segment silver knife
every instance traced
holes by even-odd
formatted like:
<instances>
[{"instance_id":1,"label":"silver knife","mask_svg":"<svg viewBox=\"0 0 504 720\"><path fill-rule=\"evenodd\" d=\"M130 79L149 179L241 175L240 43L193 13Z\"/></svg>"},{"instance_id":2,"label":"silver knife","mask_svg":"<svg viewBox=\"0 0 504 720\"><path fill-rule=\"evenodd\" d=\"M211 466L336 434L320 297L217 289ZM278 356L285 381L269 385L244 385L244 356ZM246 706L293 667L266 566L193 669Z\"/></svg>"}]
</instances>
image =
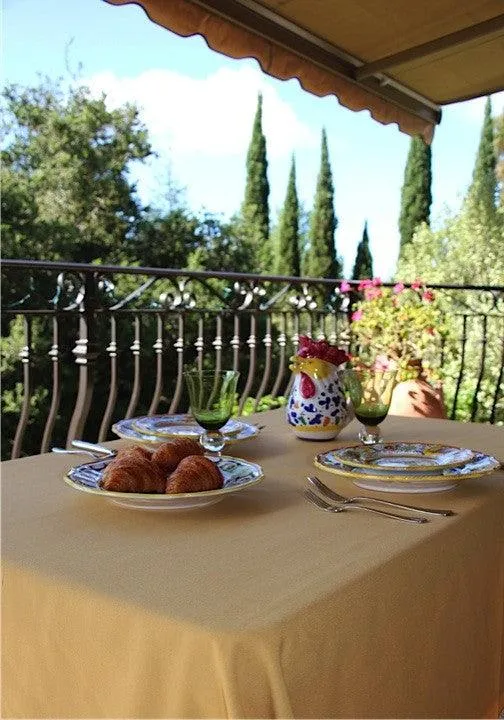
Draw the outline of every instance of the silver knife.
<instances>
[{"instance_id":1,"label":"silver knife","mask_svg":"<svg viewBox=\"0 0 504 720\"><path fill-rule=\"evenodd\" d=\"M74 440L70 443L73 447L88 451L93 453L97 453L102 455L106 457L115 455L116 451L110 449L102 445L85 441L79 440Z\"/></svg>"}]
</instances>

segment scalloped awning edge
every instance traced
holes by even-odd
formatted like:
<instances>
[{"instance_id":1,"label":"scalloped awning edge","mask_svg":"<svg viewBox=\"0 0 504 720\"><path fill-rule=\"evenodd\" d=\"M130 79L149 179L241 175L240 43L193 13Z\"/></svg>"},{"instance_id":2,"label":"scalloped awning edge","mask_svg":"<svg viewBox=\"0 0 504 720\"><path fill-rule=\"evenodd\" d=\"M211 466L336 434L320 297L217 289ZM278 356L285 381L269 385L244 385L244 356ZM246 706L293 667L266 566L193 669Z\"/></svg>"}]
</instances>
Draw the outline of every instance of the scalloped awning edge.
<instances>
[{"instance_id":1,"label":"scalloped awning edge","mask_svg":"<svg viewBox=\"0 0 504 720\"><path fill-rule=\"evenodd\" d=\"M117 5L135 4L142 8L153 22L183 37L201 35L211 49L234 59L252 58L257 60L262 70L276 79L287 80L296 78L306 91L320 97L334 95L342 105L353 111L368 110L375 121L385 125L395 123L401 131L410 135L420 135L430 145L434 133L435 123L406 110L394 102L380 97L357 82L330 71L288 49L189 0L104 0L110 4Z\"/></svg>"}]
</instances>

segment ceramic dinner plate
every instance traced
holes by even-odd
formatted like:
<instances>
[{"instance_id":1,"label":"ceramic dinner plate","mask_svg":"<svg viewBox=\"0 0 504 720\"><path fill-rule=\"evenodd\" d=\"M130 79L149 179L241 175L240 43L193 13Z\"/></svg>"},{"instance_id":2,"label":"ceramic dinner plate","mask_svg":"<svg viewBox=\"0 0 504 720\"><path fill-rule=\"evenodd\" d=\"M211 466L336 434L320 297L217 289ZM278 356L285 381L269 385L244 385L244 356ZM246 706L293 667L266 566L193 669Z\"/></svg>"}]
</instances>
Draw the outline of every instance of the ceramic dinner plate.
<instances>
[{"instance_id":1,"label":"ceramic dinner plate","mask_svg":"<svg viewBox=\"0 0 504 720\"><path fill-rule=\"evenodd\" d=\"M135 509L154 510L181 510L199 508L217 503L230 493L246 489L262 480L263 472L260 465L238 458L227 456L216 457L212 456L207 456L217 464L224 478L224 486L220 489L202 492L170 494L158 494L115 492L102 489L99 485L103 472L110 459L83 464L70 470L65 477L65 482L75 489L102 497L112 503Z\"/></svg>"},{"instance_id":2,"label":"ceramic dinner plate","mask_svg":"<svg viewBox=\"0 0 504 720\"><path fill-rule=\"evenodd\" d=\"M418 493L437 492L451 489L464 479L479 477L492 472L500 467L500 462L495 458L483 453L475 452L470 460L458 467L439 468L435 473L421 472L414 472L408 469L367 469L345 465L339 460L334 451L329 451L315 456L314 463L318 468L350 478L354 484L362 488L384 492Z\"/></svg>"},{"instance_id":3,"label":"ceramic dinner plate","mask_svg":"<svg viewBox=\"0 0 504 720\"><path fill-rule=\"evenodd\" d=\"M475 453L470 449L444 445L435 443L413 442L381 442L373 445L351 445L337 448L333 452L336 459L345 465L370 469L390 468L395 470L430 471L437 473L444 468L460 466L471 460Z\"/></svg>"},{"instance_id":4,"label":"ceramic dinner plate","mask_svg":"<svg viewBox=\"0 0 504 720\"><path fill-rule=\"evenodd\" d=\"M191 415L187 414L166 414L162 415L146 416L132 419L132 428L143 434L158 436L164 439L183 436L184 437L198 437L201 433L201 429ZM235 419L231 418L221 430L224 435L231 437L238 435L243 429L245 423Z\"/></svg>"},{"instance_id":5,"label":"ceramic dinner plate","mask_svg":"<svg viewBox=\"0 0 504 720\"><path fill-rule=\"evenodd\" d=\"M112 425L112 431L121 438L140 443L149 447L177 437L187 437L196 438L201 434L201 430L192 417L186 414L168 415L147 416L139 418L124 419ZM226 444L252 438L258 435L260 431L255 425L239 420L231 419L224 427L222 431L226 438Z\"/></svg>"}]
</instances>

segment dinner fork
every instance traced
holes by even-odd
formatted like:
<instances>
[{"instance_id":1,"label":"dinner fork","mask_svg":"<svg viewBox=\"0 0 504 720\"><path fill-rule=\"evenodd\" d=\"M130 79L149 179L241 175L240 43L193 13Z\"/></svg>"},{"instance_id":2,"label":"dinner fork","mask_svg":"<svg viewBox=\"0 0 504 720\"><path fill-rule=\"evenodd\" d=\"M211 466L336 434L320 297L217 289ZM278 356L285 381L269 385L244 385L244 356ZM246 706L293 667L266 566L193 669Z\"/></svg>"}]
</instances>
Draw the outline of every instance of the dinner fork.
<instances>
[{"instance_id":1,"label":"dinner fork","mask_svg":"<svg viewBox=\"0 0 504 720\"><path fill-rule=\"evenodd\" d=\"M390 507L446 517L455 515L454 511L448 510L432 509L404 504L390 501L384 499L365 496L353 496L349 498L338 493L327 486L316 476L307 476L308 481L323 494L327 497L342 504L348 504L362 502L372 502L381 504Z\"/></svg>"},{"instance_id":2,"label":"dinner fork","mask_svg":"<svg viewBox=\"0 0 504 720\"><path fill-rule=\"evenodd\" d=\"M428 522L427 518L414 516L408 516L394 513L382 510L378 510L365 505L353 504L355 505L340 503L336 505L328 503L317 495L311 489L306 489L302 492L306 500L325 511L335 513L344 512L350 510L360 510L390 518L406 522L421 524Z\"/></svg>"}]
</instances>

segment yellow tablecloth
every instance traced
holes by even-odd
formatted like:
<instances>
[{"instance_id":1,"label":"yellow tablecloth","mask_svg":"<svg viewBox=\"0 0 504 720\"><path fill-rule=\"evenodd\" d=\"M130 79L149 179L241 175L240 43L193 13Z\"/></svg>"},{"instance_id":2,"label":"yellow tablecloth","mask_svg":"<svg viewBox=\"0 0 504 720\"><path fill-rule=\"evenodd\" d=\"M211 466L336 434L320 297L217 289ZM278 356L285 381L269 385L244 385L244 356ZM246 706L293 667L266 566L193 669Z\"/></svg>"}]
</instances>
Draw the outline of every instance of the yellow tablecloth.
<instances>
[{"instance_id":1,"label":"yellow tablecloth","mask_svg":"<svg viewBox=\"0 0 504 720\"><path fill-rule=\"evenodd\" d=\"M267 425L258 438L233 445L232 453L262 463L266 475L263 482L204 509L179 512L150 512L123 508L68 487L61 478L76 458L50 454L2 463L2 717L42 718L337 718L496 717L504 702L504 473L464 481L453 491L415 495L382 495L414 504L456 510L457 517L435 518L425 525L410 525L358 512L330 515L307 504L300 493L315 453L335 446L337 441L318 443L297 440L285 425L282 410L255 417ZM386 438L440 441L504 455L504 429L490 426L390 417L381 426ZM347 479L318 470L328 484L348 494L358 489ZM357 427L353 422L337 440L354 439Z\"/></svg>"}]
</instances>

